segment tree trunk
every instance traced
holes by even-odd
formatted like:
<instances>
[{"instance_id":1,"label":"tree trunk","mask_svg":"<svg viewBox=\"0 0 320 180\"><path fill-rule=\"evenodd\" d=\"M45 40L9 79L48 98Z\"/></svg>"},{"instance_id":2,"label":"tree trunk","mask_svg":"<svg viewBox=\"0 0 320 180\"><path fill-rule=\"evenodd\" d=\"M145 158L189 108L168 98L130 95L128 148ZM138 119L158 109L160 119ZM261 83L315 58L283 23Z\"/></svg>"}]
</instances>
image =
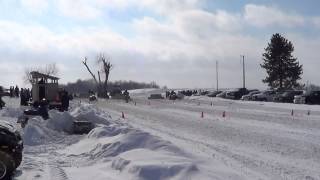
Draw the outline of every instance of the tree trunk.
<instances>
[{"instance_id":1,"label":"tree trunk","mask_svg":"<svg viewBox=\"0 0 320 180\"><path fill-rule=\"evenodd\" d=\"M283 87L283 72L284 74L283 70L282 65L283 67L281 59L279 59L279 86L281 90Z\"/></svg>"}]
</instances>

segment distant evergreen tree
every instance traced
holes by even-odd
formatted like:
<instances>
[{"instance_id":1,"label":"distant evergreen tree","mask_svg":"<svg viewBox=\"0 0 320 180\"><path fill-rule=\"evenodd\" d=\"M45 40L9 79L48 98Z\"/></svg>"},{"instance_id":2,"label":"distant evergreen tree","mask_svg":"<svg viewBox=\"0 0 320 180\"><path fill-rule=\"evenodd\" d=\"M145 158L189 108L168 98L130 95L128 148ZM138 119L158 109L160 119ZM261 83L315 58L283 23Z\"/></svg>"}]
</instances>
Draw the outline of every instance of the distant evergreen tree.
<instances>
[{"instance_id":1,"label":"distant evergreen tree","mask_svg":"<svg viewBox=\"0 0 320 180\"><path fill-rule=\"evenodd\" d=\"M292 56L292 52L294 51L294 47L292 43L285 38L277 33L272 35L271 41L265 49L265 53L263 53L263 63L259 65L267 71L267 77L262 81L269 84L267 85L272 88L283 89L291 89L300 85L296 82L301 79L302 71L302 65L300 65L296 58Z\"/></svg>"}]
</instances>

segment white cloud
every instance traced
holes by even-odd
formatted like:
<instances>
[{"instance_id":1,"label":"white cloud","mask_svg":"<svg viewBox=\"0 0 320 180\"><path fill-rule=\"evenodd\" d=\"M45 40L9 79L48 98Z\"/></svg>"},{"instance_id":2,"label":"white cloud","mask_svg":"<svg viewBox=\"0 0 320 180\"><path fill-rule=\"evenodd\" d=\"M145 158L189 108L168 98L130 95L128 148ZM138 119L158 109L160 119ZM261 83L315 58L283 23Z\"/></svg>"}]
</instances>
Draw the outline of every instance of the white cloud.
<instances>
[{"instance_id":1,"label":"white cloud","mask_svg":"<svg viewBox=\"0 0 320 180\"><path fill-rule=\"evenodd\" d=\"M71 0L56 0L57 6L59 10L64 16L73 18L78 19L91 19L96 18L102 15L102 9L96 6L96 3L90 1L82 0L75 0L77 1Z\"/></svg>"},{"instance_id":2,"label":"white cloud","mask_svg":"<svg viewBox=\"0 0 320 180\"><path fill-rule=\"evenodd\" d=\"M147 8L149 8L161 14L166 15L170 15L167 13L172 13L190 10L195 9L201 4L202 0L164 0L160 1L156 0L136 0L136 2L135 3L142 7Z\"/></svg>"},{"instance_id":3,"label":"white cloud","mask_svg":"<svg viewBox=\"0 0 320 180\"><path fill-rule=\"evenodd\" d=\"M305 21L304 17L291 13L287 13L275 7L260 5L249 4L245 6L245 8L244 17L247 22L255 26L262 27L274 26L274 25L278 26L291 27L301 26L304 25Z\"/></svg>"},{"instance_id":4,"label":"white cloud","mask_svg":"<svg viewBox=\"0 0 320 180\"><path fill-rule=\"evenodd\" d=\"M165 22L156 20L150 17L146 17L142 19L138 19L134 21L134 25L137 35L135 42L139 42L140 50L146 53L152 54L162 60L166 60L175 59L183 55L188 57L189 59L203 57L209 59L213 59L209 56L216 55L222 56L223 52L222 47L230 45L237 47L237 44L228 41L236 40L238 37L243 37L236 32L242 28L240 22L240 16L229 14L224 11L218 11L215 13L211 13L199 10L191 10L182 12L176 14L176 16L169 17ZM229 34L232 31L233 35ZM235 50L235 47L230 49Z\"/></svg>"},{"instance_id":5,"label":"white cloud","mask_svg":"<svg viewBox=\"0 0 320 180\"><path fill-rule=\"evenodd\" d=\"M188 11L182 12L173 17L173 21L175 21L174 23L178 24L185 31L189 31L193 33L198 33L198 35L203 36L203 34L211 36L213 32L221 31L226 32L235 32L240 30L241 28L241 22L240 24L241 19L239 15L230 14L225 11L219 10L215 13L213 13L201 10L190 10Z\"/></svg>"},{"instance_id":6,"label":"white cloud","mask_svg":"<svg viewBox=\"0 0 320 180\"><path fill-rule=\"evenodd\" d=\"M125 49L127 46L126 41L128 41L118 34L113 32L107 28L75 28L65 33L56 33L45 27L37 24L23 24L6 21L0 21L0 40L2 43L1 48L5 47L15 51L16 53L29 51L34 53L41 54L47 53L53 51L58 51L64 54L74 54L76 53L98 51L112 47L115 45L120 46Z\"/></svg>"},{"instance_id":7,"label":"white cloud","mask_svg":"<svg viewBox=\"0 0 320 180\"><path fill-rule=\"evenodd\" d=\"M318 28L320 28L320 17L316 17L312 18L312 21L313 25L317 27Z\"/></svg>"},{"instance_id":8,"label":"white cloud","mask_svg":"<svg viewBox=\"0 0 320 180\"><path fill-rule=\"evenodd\" d=\"M162 1L154 0L93 0L89 1L85 0L76 0L78 1L70 0L56 0L57 7L64 16L70 17L78 19L93 19L101 16L102 14L111 9L124 10L129 7L134 8L138 8L142 10L147 9L153 12L166 16L172 15L177 12L185 11L196 8L200 5L203 0L160 0Z\"/></svg>"},{"instance_id":9,"label":"white cloud","mask_svg":"<svg viewBox=\"0 0 320 180\"><path fill-rule=\"evenodd\" d=\"M22 6L28 10L28 11L38 15L43 13L43 12L47 10L48 6L48 0L21 0L21 2Z\"/></svg>"},{"instance_id":10,"label":"white cloud","mask_svg":"<svg viewBox=\"0 0 320 180\"><path fill-rule=\"evenodd\" d=\"M220 67L221 87L241 87L241 76L240 54L245 54L247 59L248 84L252 87L263 87L261 80L264 74L259 65L263 51L269 40L269 34L266 39L244 34L242 30L246 21L260 27L275 25L279 26L286 22L286 27L293 27L303 24L305 18L295 20L295 15L285 13L276 8L253 5L247 5L244 14L235 14L220 10L209 12L197 7L201 1L191 0L179 1L183 5L179 7L178 1L166 1L144 0L140 1L134 0L104 0L86 1L56 0L64 15L77 18L96 18L101 16L105 8L115 8L124 10L130 6L141 8L147 8L163 15L160 19L146 16L140 19L136 19L126 26L132 25L135 32L129 37L124 36L106 26L92 27L86 28L75 26L62 33L54 31L47 27L37 24L29 24L6 21L0 21L0 52L11 52L11 54L0 53L0 62L10 56L9 60L22 66L56 62L60 68L63 82L74 81L79 78L89 78L90 76L81 65L81 59L87 55L92 60L98 52L109 53L115 66L112 72L111 80L128 79L147 82L154 80L161 84L171 87L213 87L214 82L210 82L214 76L215 60L219 60ZM315 49L319 47L318 43L314 42L310 44L304 38L295 41L298 58L307 64L312 60L316 59L317 55L309 56L307 49ZM21 67L14 74L16 81L21 80L18 74L24 71ZM311 72L315 72L310 65L306 69ZM275 18L268 20L267 15ZM13 71L15 67L7 65ZM263 17L266 21L260 22ZM314 19L314 23L319 22Z\"/></svg>"}]
</instances>

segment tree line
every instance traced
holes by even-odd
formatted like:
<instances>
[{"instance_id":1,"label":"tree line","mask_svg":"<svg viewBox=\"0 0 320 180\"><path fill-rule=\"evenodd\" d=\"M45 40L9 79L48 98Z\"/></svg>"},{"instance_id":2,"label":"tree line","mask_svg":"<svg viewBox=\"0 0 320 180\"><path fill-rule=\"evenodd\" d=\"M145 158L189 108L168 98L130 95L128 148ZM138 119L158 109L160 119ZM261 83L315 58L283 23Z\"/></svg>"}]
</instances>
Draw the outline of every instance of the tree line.
<instances>
[{"instance_id":1,"label":"tree line","mask_svg":"<svg viewBox=\"0 0 320 180\"><path fill-rule=\"evenodd\" d=\"M119 81L108 82L107 92L110 92L116 89L125 90L139 89L150 88L161 88L154 82L146 83L142 82L128 81L119 80ZM70 93L84 94L88 94L90 90L93 91L95 91L96 83L93 79L86 80L82 80L80 79L73 83L69 83L64 85L59 85Z\"/></svg>"}]
</instances>

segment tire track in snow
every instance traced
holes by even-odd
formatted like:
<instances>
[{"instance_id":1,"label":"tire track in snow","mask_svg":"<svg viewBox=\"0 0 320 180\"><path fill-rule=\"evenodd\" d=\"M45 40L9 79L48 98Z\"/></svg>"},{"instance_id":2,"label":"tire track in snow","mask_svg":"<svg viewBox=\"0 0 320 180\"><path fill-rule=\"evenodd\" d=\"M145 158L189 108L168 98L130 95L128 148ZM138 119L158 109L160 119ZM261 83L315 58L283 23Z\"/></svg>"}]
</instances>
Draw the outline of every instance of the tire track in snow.
<instances>
[{"instance_id":1,"label":"tire track in snow","mask_svg":"<svg viewBox=\"0 0 320 180\"><path fill-rule=\"evenodd\" d=\"M268 158L269 153L265 156L260 156L259 151L251 152L245 149L241 152L236 150L236 146L221 146L215 142L209 144L202 140L186 138L190 136L184 136L176 132L171 131L164 126L167 124L160 124L156 125L151 123L158 122L167 118L171 121L175 120L173 113L162 114L157 112L164 108L169 108L184 110L188 113L197 111L209 109L209 107L202 107L194 105L193 107L181 103L173 104L160 101L151 101L150 111L145 108L149 107L145 104L140 105L140 107L130 106L124 103L112 103L112 107L104 105L104 107L108 107L117 112L120 109L126 111L133 119L129 119L137 125L143 128L146 128L166 136L181 140L185 142L190 142L187 144L197 144L205 148L210 149L216 153L221 155L221 161L228 164L233 168L238 169L238 171L243 171L242 167L244 167L254 174L259 173L263 177L268 177L262 179L305 179L313 176L320 178L319 173L314 167L310 169L303 167L303 163L299 165L288 163L281 153L287 151L286 149L290 147L291 148L290 142L297 139L293 139L289 142L284 142L285 138L280 139L273 136L266 136L267 134L259 133L261 141L255 137L252 141L261 144L261 142L265 143L264 140L270 140L269 145L280 145L271 149L278 150L273 152L282 158L279 159L273 158ZM237 109L233 109L233 117L241 116L241 118L248 118L260 123L257 121L264 121L266 117L270 122L270 118L275 118L269 123L274 123L280 119L276 115L272 117L271 115L266 113L252 114L249 112L238 112ZM232 136L230 140L236 138L238 139L247 137L246 134L251 133L250 129L245 130L243 129L230 129L229 133L221 135L233 135L234 130L239 131L241 137ZM186 123L187 119L184 118L179 121ZM283 117L284 119L292 122L289 117ZM301 138L301 144L308 145ZM300 153L306 154L305 152L295 148ZM298 124L298 127L305 126L305 121L304 124ZM285 144L277 144L276 141L283 142ZM145 121L138 121L142 118ZM160 129L159 125L164 128ZM314 123L318 123L318 121L314 121ZM246 138L242 140L248 141ZM146 115L146 118L141 117ZM172 122L170 127L172 128Z\"/></svg>"},{"instance_id":2,"label":"tire track in snow","mask_svg":"<svg viewBox=\"0 0 320 180\"><path fill-rule=\"evenodd\" d=\"M215 158L221 161L226 165L233 169L237 169L242 174L244 174L257 177L256 172L260 172L259 179L304 179L308 177L312 179L312 176L304 176L305 173L308 172L312 174L317 174L317 172L313 172L313 170L303 168L303 169L293 166L289 166L286 164L280 162L276 162L269 159L264 159L260 157L254 155L250 156L241 153L235 149L230 148L224 145L214 144L216 145L206 143L206 142L199 141L175 134L170 131L161 130L145 124L141 123L144 128L146 127L155 131L159 133L165 134L176 139L186 142L189 144L197 145L197 147L202 146L202 148L208 148L215 152L214 158Z\"/></svg>"},{"instance_id":3,"label":"tire track in snow","mask_svg":"<svg viewBox=\"0 0 320 180\"><path fill-rule=\"evenodd\" d=\"M49 167L50 170L49 171L51 180L68 180L68 177L64 170L56 164L50 164Z\"/></svg>"}]
</instances>

